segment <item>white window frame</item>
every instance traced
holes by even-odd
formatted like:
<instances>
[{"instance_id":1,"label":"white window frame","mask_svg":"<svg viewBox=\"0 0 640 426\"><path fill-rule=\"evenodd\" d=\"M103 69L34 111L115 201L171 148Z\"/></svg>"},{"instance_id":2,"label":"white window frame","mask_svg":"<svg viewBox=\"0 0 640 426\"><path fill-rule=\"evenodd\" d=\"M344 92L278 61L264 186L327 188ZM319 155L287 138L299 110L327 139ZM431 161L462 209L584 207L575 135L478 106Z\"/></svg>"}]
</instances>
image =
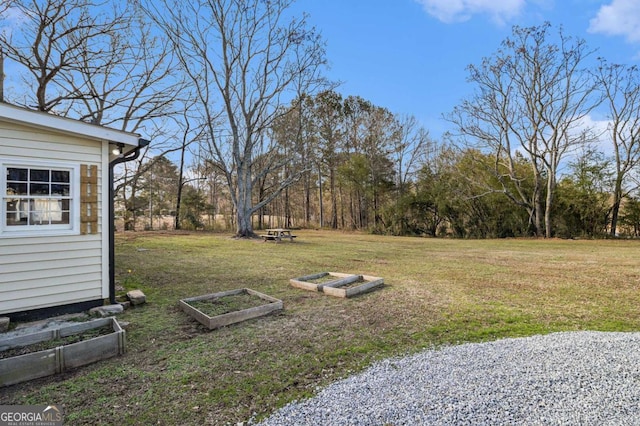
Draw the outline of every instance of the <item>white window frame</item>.
<instances>
[{"instance_id":1,"label":"white window frame","mask_svg":"<svg viewBox=\"0 0 640 426\"><path fill-rule=\"evenodd\" d=\"M80 165L75 163L56 161L31 161L0 158L0 238L32 237L72 235L80 235ZM38 225L22 226L10 226L6 224L7 212L7 208L5 199L7 192L7 169L12 167L21 168L32 168L66 170L70 171L70 191L69 224Z\"/></svg>"}]
</instances>

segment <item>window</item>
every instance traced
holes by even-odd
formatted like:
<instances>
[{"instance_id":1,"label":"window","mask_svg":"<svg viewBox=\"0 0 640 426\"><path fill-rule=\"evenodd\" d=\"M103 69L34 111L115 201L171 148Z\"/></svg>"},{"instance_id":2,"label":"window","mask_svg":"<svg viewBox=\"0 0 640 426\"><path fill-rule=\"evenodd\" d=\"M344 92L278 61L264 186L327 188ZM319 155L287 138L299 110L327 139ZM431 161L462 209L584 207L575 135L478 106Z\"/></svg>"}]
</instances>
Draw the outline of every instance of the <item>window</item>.
<instances>
[{"instance_id":1,"label":"window","mask_svg":"<svg viewBox=\"0 0 640 426\"><path fill-rule=\"evenodd\" d=\"M78 210L74 202L75 179L75 168L66 166L61 167L33 165L7 164L2 164L3 177L2 181L2 223L1 229L3 233L41 231L57 231L74 230L74 214Z\"/></svg>"}]
</instances>

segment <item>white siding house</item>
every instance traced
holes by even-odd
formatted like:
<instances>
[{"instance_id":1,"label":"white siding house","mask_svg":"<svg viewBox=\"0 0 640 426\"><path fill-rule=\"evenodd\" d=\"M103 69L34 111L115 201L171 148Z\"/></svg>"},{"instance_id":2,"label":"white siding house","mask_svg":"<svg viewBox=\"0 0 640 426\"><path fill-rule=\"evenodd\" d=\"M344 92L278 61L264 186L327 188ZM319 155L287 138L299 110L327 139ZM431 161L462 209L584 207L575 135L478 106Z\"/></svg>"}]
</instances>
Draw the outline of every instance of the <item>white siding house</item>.
<instances>
[{"instance_id":1,"label":"white siding house","mask_svg":"<svg viewBox=\"0 0 640 426\"><path fill-rule=\"evenodd\" d=\"M109 260L111 233L109 225L110 197L109 163L118 157L112 154L112 150L119 147L122 152L132 151L139 147L140 140L138 135L0 103L0 258L0 316L21 317L45 316L55 312L71 312L102 304L109 296L110 283Z\"/></svg>"}]
</instances>

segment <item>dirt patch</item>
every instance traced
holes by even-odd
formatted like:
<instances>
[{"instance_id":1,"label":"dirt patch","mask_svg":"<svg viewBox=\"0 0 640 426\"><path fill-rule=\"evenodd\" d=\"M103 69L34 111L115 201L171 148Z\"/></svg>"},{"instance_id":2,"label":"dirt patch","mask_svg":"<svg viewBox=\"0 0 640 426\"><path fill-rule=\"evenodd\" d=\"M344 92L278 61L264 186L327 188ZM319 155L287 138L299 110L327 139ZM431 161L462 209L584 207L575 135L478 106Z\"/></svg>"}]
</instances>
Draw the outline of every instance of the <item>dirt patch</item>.
<instances>
[{"instance_id":1,"label":"dirt patch","mask_svg":"<svg viewBox=\"0 0 640 426\"><path fill-rule=\"evenodd\" d=\"M51 349L61 346L68 345L108 334L113 333L113 329L111 325L105 325L105 326L87 330L81 333L75 334L69 336L52 339L24 346L14 348L3 351L0 351L0 359L5 359L30 353Z\"/></svg>"},{"instance_id":2,"label":"dirt patch","mask_svg":"<svg viewBox=\"0 0 640 426\"><path fill-rule=\"evenodd\" d=\"M322 284L327 283L341 278L331 275L326 275L321 277L313 279L305 280L307 282L315 284Z\"/></svg>"},{"instance_id":3,"label":"dirt patch","mask_svg":"<svg viewBox=\"0 0 640 426\"><path fill-rule=\"evenodd\" d=\"M190 305L205 314L211 317L242 310L264 305L269 302L257 296L244 292L238 294L203 300L193 301L186 302Z\"/></svg>"},{"instance_id":4,"label":"dirt patch","mask_svg":"<svg viewBox=\"0 0 640 426\"><path fill-rule=\"evenodd\" d=\"M362 278L360 278L357 280L344 285L339 286L338 288L342 288L344 289L349 288L356 287L363 284L367 282L367 281Z\"/></svg>"}]
</instances>

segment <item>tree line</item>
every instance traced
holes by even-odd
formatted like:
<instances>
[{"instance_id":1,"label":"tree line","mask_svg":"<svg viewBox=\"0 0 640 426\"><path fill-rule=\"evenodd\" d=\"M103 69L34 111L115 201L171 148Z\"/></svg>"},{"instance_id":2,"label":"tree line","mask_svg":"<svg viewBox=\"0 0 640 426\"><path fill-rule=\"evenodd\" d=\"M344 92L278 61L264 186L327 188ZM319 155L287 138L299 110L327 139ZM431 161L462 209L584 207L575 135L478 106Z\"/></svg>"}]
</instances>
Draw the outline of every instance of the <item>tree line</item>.
<instances>
[{"instance_id":1,"label":"tree line","mask_svg":"<svg viewBox=\"0 0 640 426\"><path fill-rule=\"evenodd\" d=\"M395 235L418 235L484 238L519 236L569 237L636 236L640 230L640 204L638 193L640 81L637 67L610 63L582 40L568 35L548 23L532 27L515 27L493 54L468 67L468 79L475 91L444 116L453 130L435 141L413 116L400 116L357 95L342 96L338 84L323 77L327 61L323 41L316 29L309 27L306 16L292 17L289 12L293 0L229 0L178 2L172 1L8 0L0 8L0 64L10 62L22 68L22 82L1 92L5 102L144 134L154 142L135 163L124 163L118 176L116 205L128 229L157 225L159 218L170 216L172 228L233 228L238 236L253 236L254 229L274 226L352 229ZM594 126L593 116L599 116L606 127Z\"/></svg>"}]
</instances>

